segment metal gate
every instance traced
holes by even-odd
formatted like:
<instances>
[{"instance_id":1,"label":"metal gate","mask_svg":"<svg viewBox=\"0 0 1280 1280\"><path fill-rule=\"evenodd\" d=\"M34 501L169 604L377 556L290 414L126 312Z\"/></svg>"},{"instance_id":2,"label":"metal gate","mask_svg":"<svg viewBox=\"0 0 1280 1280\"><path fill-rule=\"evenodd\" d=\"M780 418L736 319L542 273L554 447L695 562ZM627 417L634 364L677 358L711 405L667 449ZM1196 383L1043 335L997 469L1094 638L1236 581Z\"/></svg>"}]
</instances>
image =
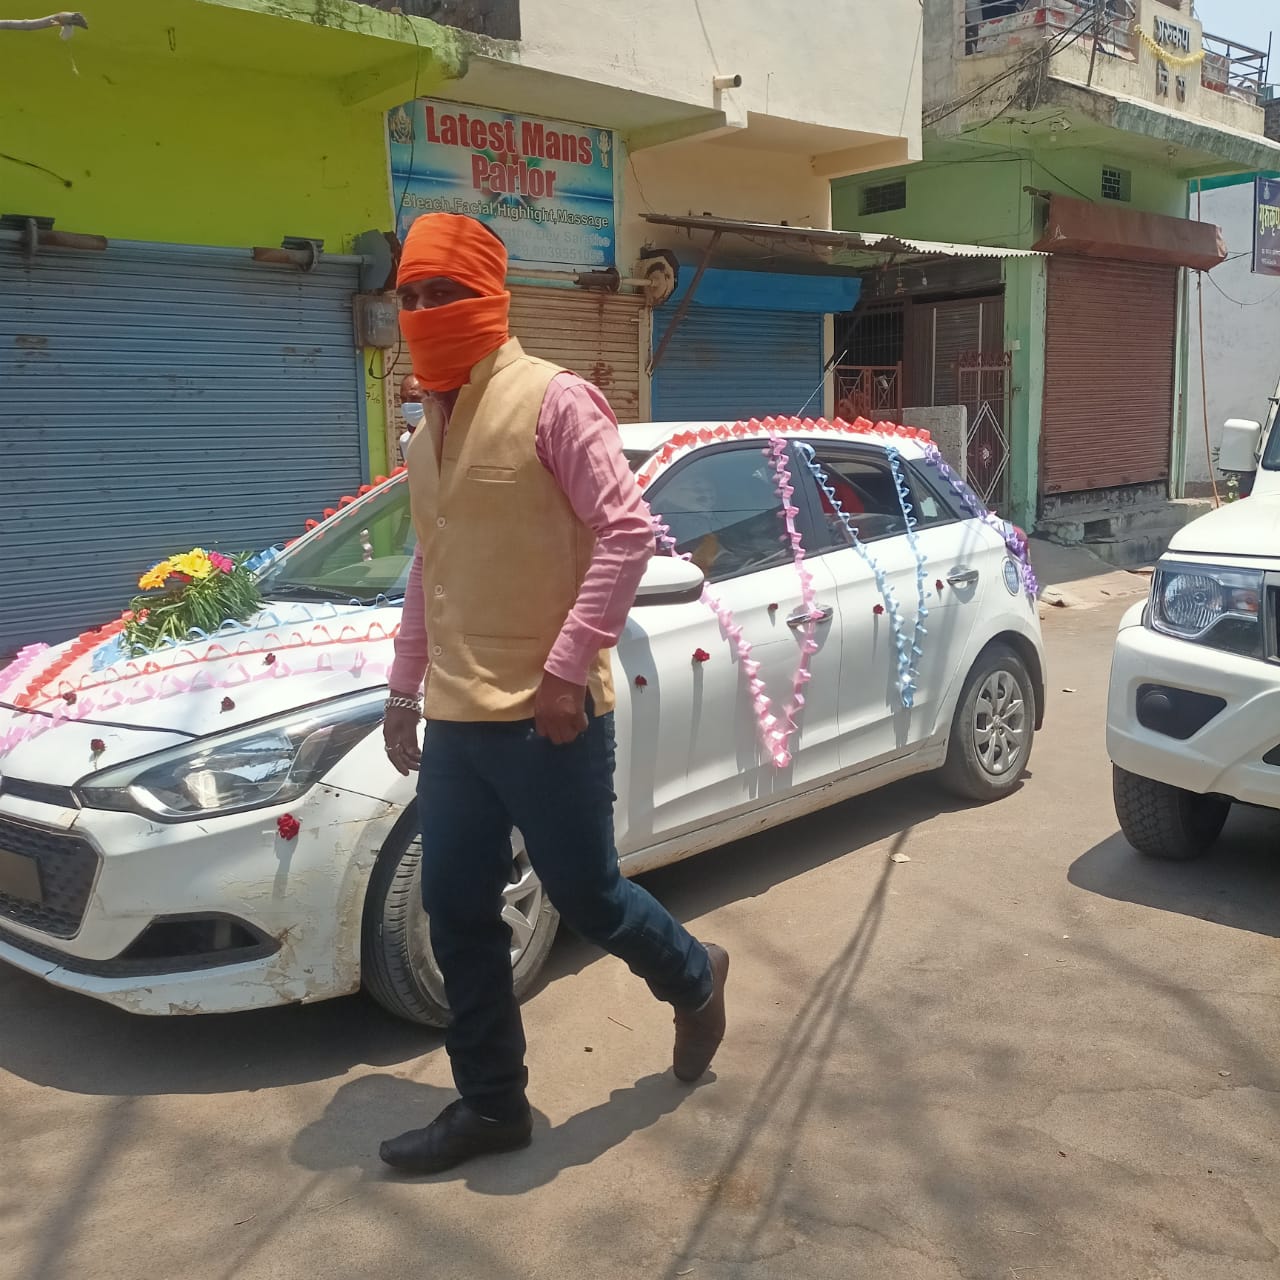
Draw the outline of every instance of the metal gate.
<instances>
[{"instance_id":1,"label":"metal gate","mask_svg":"<svg viewBox=\"0 0 1280 1280\"><path fill-rule=\"evenodd\" d=\"M249 251L172 245L111 243L102 253L41 249L29 260L16 246L0 245L0 593L0 656L36 639L56 640L117 616L136 592L138 575L164 555L196 545L232 552L266 547L298 532L304 521L359 485L366 471L364 381L352 332L351 298L358 285L356 265L320 262L313 271L253 263Z\"/></svg>"},{"instance_id":2,"label":"metal gate","mask_svg":"<svg viewBox=\"0 0 1280 1280\"><path fill-rule=\"evenodd\" d=\"M966 453L967 481L989 509L1003 511L1008 502L1010 391L1011 353L997 351L990 352L964 352L958 357L956 371L959 401L967 410Z\"/></svg>"},{"instance_id":3,"label":"metal gate","mask_svg":"<svg viewBox=\"0 0 1280 1280\"><path fill-rule=\"evenodd\" d=\"M876 422L885 421L901 423L903 410L902 385L902 364L877 366L838 365L834 368L835 412L837 417L851 422L860 417Z\"/></svg>"}]
</instances>

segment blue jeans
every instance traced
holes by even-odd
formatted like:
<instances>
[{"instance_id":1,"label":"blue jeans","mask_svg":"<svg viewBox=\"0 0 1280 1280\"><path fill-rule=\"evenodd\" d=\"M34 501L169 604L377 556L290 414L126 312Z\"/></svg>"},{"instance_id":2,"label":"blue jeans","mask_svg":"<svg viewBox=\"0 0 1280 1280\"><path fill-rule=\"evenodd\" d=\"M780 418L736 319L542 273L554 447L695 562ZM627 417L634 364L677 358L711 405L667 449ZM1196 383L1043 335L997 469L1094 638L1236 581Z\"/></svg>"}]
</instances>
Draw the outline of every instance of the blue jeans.
<instances>
[{"instance_id":1,"label":"blue jeans","mask_svg":"<svg viewBox=\"0 0 1280 1280\"><path fill-rule=\"evenodd\" d=\"M433 951L441 969L452 1016L445 1043L459 1093L483 1115L498 1118L518 1115L526 1109L525 1035L513 990L509 928L501 918L502 894L512 871L512 829L519 829L535 872L565 923L581 936L623 960L659 998L682 1008L698 1008L712 993L712 976L706 950L648 892L620 875L613 831L614 728L612 715L592 717L586 732L572 744L559 747L536 735L532 722L427 722L417 791L423 841L422 888Z\"/></svg>"}]
</instances>

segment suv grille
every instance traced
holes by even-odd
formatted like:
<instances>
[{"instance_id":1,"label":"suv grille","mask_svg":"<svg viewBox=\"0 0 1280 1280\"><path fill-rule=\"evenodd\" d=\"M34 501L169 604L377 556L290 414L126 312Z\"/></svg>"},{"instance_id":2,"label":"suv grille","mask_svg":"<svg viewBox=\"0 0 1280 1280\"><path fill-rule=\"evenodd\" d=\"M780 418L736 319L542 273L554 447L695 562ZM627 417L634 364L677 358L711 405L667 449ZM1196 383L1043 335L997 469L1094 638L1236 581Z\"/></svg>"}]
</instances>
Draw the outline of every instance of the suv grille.
<instances>
[{"instance_id":1,"label":"suv grille","mask_svg":"<svg viewBox=\"0 0 1280 1280\"><path fill-rule=\"evenodd\" d=\"M100 857L88 842L78 835L25 824L0 817L0 850L33 858L38 868L42 901L36 901L0 887L0 916L59 938L71 938L78 932L91 892Z\"/></svg>"}]
</instances>

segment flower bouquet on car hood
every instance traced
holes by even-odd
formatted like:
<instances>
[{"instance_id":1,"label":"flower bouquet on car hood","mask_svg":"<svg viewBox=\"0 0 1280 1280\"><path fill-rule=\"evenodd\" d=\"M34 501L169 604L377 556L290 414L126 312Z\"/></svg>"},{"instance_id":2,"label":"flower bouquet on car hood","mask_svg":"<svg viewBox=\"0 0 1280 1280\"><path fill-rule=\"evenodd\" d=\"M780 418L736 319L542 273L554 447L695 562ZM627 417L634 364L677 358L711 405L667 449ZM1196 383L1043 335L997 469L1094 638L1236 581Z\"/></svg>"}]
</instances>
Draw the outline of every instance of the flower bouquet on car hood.
<instances>
[{"instance_id":1,"label":"flower bouquet on car hood","mask_svg":"<svg viewBox=\"0 0 1280 1280\"><path fill-rule=\"evenodd\" d=\"M248 568L246 555L236 559L198 547L163 559L140 577L138 585L145 592L161 592L157 595L140 595L133 600L121 637L124 650L133 658L153 651L164 644L182 642L193 632L209 634L229 620L244 622L260 609L262 602L254 573Z\"/></svg>"}]
</instances>

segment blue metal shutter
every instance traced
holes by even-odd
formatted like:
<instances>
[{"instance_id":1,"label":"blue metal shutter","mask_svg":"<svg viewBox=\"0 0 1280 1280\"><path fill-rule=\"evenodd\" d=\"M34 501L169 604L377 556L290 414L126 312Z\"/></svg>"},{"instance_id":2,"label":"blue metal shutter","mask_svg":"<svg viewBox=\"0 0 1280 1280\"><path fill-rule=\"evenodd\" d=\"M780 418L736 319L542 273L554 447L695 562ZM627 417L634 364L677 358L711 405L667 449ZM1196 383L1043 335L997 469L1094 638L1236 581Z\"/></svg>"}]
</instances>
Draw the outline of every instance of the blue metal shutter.
<instances>
[{"instance_id":1,"label":"blue metal shutter","mask_svg":"<svg viewBox=\"0 0 1280 1280\"><path fill-rule=\"evenodd\" d=\"M116 617L136 592L137 575L163 556L198 545L231 553L270 545L300 532L303 521L357 487L367 471L362 370L353 340L351 298L358 285L356 266L322 263L312 272L252 263L248 251L115 243L100 253L41 250L30 263L11 245L0 246L0 591L0 657L35 639L55 640Z\"/></svg>"},{"instance_id":2,"label":"blue metal shutter","mask_svg":"<svg viewBox=\"0 0 1280 1280\"><path fill-rule=\"evenodd\" d=\"M652 379L652 408L655 421L718 419L733 420L797 414L808 402L808 415L820 415L822 407L823 351L823 317L816 314L693 307L681 321ZM672 314L654 313L654 350L660 344Z\"/></svg>"}]
</instances>

